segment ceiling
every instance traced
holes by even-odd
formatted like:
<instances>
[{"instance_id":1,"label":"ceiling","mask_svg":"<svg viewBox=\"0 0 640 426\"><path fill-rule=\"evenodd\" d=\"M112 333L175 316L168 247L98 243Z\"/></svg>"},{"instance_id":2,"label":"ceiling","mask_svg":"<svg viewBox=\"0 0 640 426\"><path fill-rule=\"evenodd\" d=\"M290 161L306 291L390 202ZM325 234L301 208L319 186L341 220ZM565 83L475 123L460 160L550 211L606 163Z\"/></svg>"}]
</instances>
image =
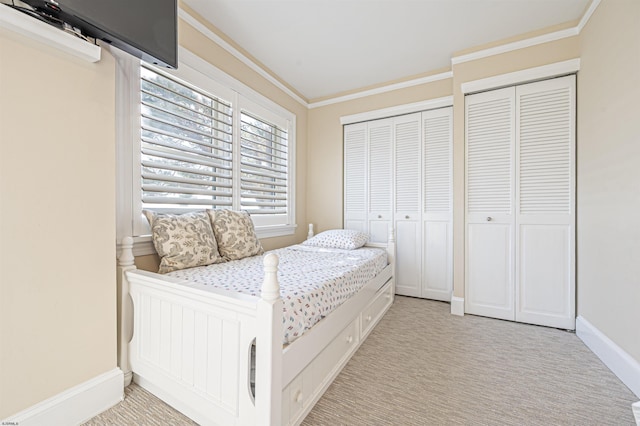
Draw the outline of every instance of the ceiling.
<instances>
[{"instance_id":1,"label":"ceiling","mask_svg":"<svg viewBox=\"0 0 640 426\"><path fill-rule=\"evenodd\" d=\"M458 51L581 18L591 0L183 0L185 4L201 15L308 100L326 97L450 67L452 54Z\"/></svg>"}]
</instances>

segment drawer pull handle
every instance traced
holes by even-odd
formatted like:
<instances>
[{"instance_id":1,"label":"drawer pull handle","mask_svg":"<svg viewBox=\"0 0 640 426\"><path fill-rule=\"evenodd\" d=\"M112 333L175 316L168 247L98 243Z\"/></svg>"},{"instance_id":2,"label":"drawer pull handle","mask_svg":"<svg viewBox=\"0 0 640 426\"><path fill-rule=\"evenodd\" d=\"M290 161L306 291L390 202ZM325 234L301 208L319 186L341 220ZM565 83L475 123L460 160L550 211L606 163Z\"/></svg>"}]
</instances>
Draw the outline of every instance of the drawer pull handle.
<instances>
[{"instance_id":1,"label":"drawer pull handle","mask_svg":"<svg viewBox=\"0 0 640 426\"><path fill-rule=\"evenodd\" d=\"M351 344L353 342L353 338L350 334L350 336L348 336L346 340L347 342L347 343Z\"/></svg>"},{"instance_id":2,"label":"drawer pull handle","mask_svg":"<svg viewBox=\"0 0 640 426\"><path fill-rule=\"evenodd\" d=\"M369 315L366 317L366 321L369 322L371 321L372 317L373 316Z\"/></svg>"},{"instance_id":3,"label":"drawer pull handle","mask_svg":"<svg viewBox=\"0 0 640 426\"><path fill-rule=\"evenodd\" d=\"M388 299L392 298L391 297L391 295L389 294L385 294L385 298Z\"/></svg>"},{"instance_id":4,"label":"drawer pull handle","mask_svg":"<svg viewBox=\"0 0 640 426\"><path fill-rule=\"evenodd\" d=\"M297 392L294 399L296 401L294 402L301 403L303 400L303 396L302 391L297 391Z\"/></svg>"}]
</instances>

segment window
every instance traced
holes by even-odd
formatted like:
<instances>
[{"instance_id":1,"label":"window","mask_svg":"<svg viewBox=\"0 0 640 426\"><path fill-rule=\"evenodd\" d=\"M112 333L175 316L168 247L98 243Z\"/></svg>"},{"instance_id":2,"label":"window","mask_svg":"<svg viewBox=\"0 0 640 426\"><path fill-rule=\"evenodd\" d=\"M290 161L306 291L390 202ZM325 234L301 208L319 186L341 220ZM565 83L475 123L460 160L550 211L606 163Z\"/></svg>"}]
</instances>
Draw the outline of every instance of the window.
<instances>
[{"instance_id":1,"label":"window","mask_svg":"<svg viewBox=\"0 0 640 426\"><path fill-rule=\"evenodd\" d=\"M295 231L294 186L295 116L187 51L182 50L179 70L168 72L127 57L119 57L118 98L119 133L118 158L118 239L132 235L137 242L148 243L149 227L141 213L143 209L177 213L199 209L222 208L241 209L250 212L259 237L290 235ZM146 248L134 250L137 254L152 253L151 245Z\"/></svg>"}]
</instances>

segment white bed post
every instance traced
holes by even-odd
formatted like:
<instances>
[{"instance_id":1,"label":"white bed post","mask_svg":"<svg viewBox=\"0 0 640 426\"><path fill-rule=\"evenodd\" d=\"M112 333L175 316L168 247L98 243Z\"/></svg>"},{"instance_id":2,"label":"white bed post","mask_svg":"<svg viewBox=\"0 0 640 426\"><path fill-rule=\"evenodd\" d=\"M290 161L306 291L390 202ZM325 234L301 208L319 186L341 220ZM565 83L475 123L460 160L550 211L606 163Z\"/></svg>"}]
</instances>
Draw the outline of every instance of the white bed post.
<instances>
[{"instance_id":1,"label":"white bed post","mask_svg":"<svg viewBox=\"0 0 640 426\"><path fill-rule=\"evenodd\" d=\"M117 308L117 315L118 355L117 360L120 368L124 374L124 387L128 386L131 382L133 376L129 358L128 346L133 334L133 310L132 301L129 294L129 283L126 276L126 272L137 269L134 263L133 248L133 238L129 237L125 237L122 241L120 255L118 259L117 284L117 295L118 299Z\"/></svg>"},{"instance_id":2,"label":"white bed post","mask_svg":"<svg viewBox=\"0 0 640 426\"><path fill-rule=\"evenodd\" d=\"M392 267L392 275L394 278L394 283L396 278L396 250L395 231L393 226L389 226L387 247L386 248L388 258L388 262Z\"/></svg>"},{"instance_id":3,"label":"white bed post","mask_svg":"<svg viewBox=\"0 0 640 426\"><path fill-rule=\"evenodd\" d=\"M283 336L282 329L282 320L283 302L280 295L280 289L277 274L279 260L276 254L270 253L264 257L264 280L261 292L261 298L258 302L257 311L256 364L256 385L255 389L256 423L262 425L279 426L281 422L282 392L282 360L283 356L282 343Z\"/></svg>"},{"instance_id":4,"label":"white bed post","mask_svg":"<svg viewBox=\"0 0 640 426\"><path fill-rule=\"evenodd\" d=\"M314 235L314 225L311 223L310 222L308 226L308 230L307 239L308 239L312 238Z\"/></svg>"}]
</instances>

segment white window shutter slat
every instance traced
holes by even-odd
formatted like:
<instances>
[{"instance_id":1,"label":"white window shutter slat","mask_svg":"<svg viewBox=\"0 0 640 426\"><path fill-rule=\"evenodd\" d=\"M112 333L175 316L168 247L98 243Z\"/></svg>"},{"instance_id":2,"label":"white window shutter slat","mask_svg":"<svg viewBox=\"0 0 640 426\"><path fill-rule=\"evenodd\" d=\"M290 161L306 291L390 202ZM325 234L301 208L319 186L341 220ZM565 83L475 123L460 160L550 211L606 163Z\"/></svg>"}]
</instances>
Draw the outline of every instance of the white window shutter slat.
<instances>
[{"instance_id":1,"label":"white window shutter slat","mask_svg":"<svg viewBox=\"0 0 640 426\"><path fill-rule=\"evenodd\" d=\"M286 214L289 200L287 191L288 185L288 135L287 130L245 111L241 111L240 116L241 129L240 152L240 205L241 209L246 210L253 214L265 215L270 214Z\"/></svg>"}]
</instances>

